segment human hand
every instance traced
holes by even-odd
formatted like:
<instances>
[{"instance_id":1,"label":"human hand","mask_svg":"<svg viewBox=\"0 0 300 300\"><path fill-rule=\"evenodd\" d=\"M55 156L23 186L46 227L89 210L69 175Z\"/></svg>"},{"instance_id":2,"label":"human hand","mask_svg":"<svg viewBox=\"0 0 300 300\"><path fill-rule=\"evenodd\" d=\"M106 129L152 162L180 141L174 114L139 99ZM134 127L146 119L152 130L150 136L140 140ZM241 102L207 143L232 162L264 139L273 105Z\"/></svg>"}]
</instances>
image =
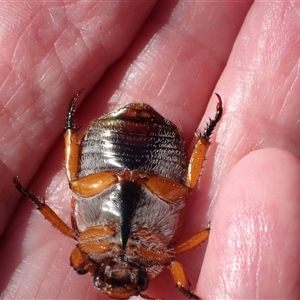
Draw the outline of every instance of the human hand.
<instances>
[{"instance_id":1,"label":"human hand","mask_svg":"<svg viewBox=\"0 0 300 300\"><path fill-rule=\"evenodd\" d=\"M202 123L198 126L214 89L223 97L224 116L214 135L199 185L189 199L181 240L185 240L211 222L211 233L200 277L196 287L205 246L187 253L181 259L196 294L205 299L299 298L299 245L297 237L299 225L299 138L300 124L298 67L300 54L299 39L299 6L295 3L255 3L249 11L251 3L169 2L87 3L31 2L27 3L2 3L0 11L2 23L1 38L1 84L2 123L1 130L2 152L0 169L2 198L0 210L3 234L0 247L2 272L0 286L1 298L61 298L78 299L107 298L94 288L89 275L79 276L68 265L68 259L75 243L57 232L33 207L32 203L22 200L16 207L16 202L20 197L12 183L12 178L17 175L23 184L30 183L30 189L36 194L45 197L47 204L53 208L63 220L70 224L70 193L63 166L63 143L62 130L70 99L83 87L83 101L76 114L78 125L86 129L90 121L113 108L132 101L146 102L181 128L187 145L192 145L193 132L200 131L209 116L213 115L216 101L213 95ZM184 298L173 286L171 277L167 270L151 283L146 295L174 299Z\"/></svg>"}]
</instances>

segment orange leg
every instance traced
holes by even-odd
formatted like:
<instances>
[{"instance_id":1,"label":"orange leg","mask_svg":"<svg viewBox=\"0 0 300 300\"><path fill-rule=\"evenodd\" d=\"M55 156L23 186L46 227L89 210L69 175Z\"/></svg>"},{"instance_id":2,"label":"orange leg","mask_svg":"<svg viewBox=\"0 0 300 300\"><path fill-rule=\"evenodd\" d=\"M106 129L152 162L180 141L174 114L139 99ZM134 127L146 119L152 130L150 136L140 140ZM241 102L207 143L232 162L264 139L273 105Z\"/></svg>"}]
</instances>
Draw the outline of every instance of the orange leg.
<instances>
[{"instance_id":1,"label":"orange leg","mask_svg":"<svg viewBox=\"0 0 300 300\"><path fill-rule=\"evenodd\" d=\"M115 235L116 233L116 225L114 224L112 225L102 225L90 227L85 230L86 231L79 232L77 236L77 240L79 243L92 240L96 238L100 238L101 239L111 237Z\"/></svg>"},{"instance_id":2,"label":"orange leg","mask_svg":"<svg viewBox=\"0 0 300 300\"><path fill-rule=\"evenodd\" d=\"M137 233L137 239L147 241L149 245L155 245L155 249L143 246L128 246L126 247L130 247L130 250L132 250L138 255L144 258L146 258L157 264L168 266L174 258L174 256L173 252L167 250L169 250L169 249L157 234L151 230L144 228L139 227Z\"/></svg>"},{"instance_id":3,"label":"orange leg","mask_svg":"<svg viewBox=\"0 0 300 300\"><path fill-rule=\"evenodd\" d=\"M193 188L196 184L200 176L201 171L205 156L210 144L209 141L213 131L220 119L222 115L222 101L220 96L217 93L218 101L216 108L216 114L214 119L209 119L209 122L201 135L197 135L198 140L195 145L192 153L190 159L188 169L187 181L186 183L188 187Z\"/></svg>"},{"instance_id":4,"label":"orange leg","mask_svg":"<svg viewBox=\"0 0 300 300\"><path fill-rule=\"evenodd\" d=\"M145 185L149 191L166 201L171 202L177 201L183 198L187 197L190 192L190 188L185 185L171 179L157 175L153 174L146 173L142 173L140 177L141 184ZM137 180L138 184L140 184L138 178Z\"/></svg>"},{"instance_id":5,"label":"orange leg","mask_svg":"<svg viewBox=\"0 0 300 300\"><path fill-rule=\"evenodd\" d=\"M76 127L73 122L74 108L75 104L79 97L80 91L72 100L69 107L66 124L64 138L65 136L65 161L68 179L70 180L77 176L78 165L79 147L77 141ZM26 197L36 204L37 208L52 225L56 228L63 234L67 236L72 238L77 239L77 232L71 228L57 216L57 214L46 204L38 199L38 197L24 188L18 181L15 177L13 181L16 188Z\"/></svg>"},{"instance_id":6,"label":"orange leg","mask_svg":"<svg viewBox=\"0 0 300 300\"><path fill-rule=\"evenodd\" d=\"M116 176L116 172L103 172L89 175L85 177L77 179L77 175L79 166L79 161L80 147L78 143L77 127L74 123L75 105L80 95L81 91L77 93L70 103L66 119L65 131L64 135L65 147L65 166L68 180L71 188L73 192L84 197L95 196L93 195L97 194L114 183L118 183L118 179Z\"/></svg>"},{"instance_id":7,"label":"orange leg","mask_svg":"<svg viewBox=\"0 0 300 300\"><path fill-rule=\"evenodd\" d=\"M112 170L110 171L105 171L88 175L69 182L71 190L78 195L85 197L90 197L98 194L110 186L119 182L126 182L131 181L141 186L144 185L146 186L148 190L162 199L169 202L177 201L181 199L186 197L190 192L190 188L185 185L171 179L153 174L126 171L118 171Z\"/></svg>"},{"instance_id":8,"label":"orange leg","mask_svg":"<svg viewBox=\"0 0 300 300\"><path fill-rule=\"evenodd\" d=\"M81 248L83 252L91 254L94 253L100 254L105 253L113 249L114 245L113 243L101 241L82 241L80 244L80 250Z\"/></svg>"},{"instance_id":9,"label":"orange leg","mask_svg":"<svg viewBox=\"0 0 300 300\"><path fill-rule=\"evenodd\" d=\"M166 265L170 264L171 261L173 257L169 254L165 252L160 252L149 249L142 247L138 247L134 249L134 252L142 257L145 257L150 260L154 262L159 264Z\"/></svg>"},{"instance_id":10,"label":"orange leg","mask_svg":"<svg viewBox=\"0 0 300 300\"><path fill-rule=\"evenodd\" d=\"M96 266L86 253L98 253L96 254L104 253L110 251L114 247L113 243L106 242L100 240L115 235L116 231L115 226L94 226L88 228L84 231L78 233L77 237L78 245L73 250L70 257L70 264L78 274L84 274L88 272L91 276L95 275L97 268Z\"/></svg>"},{"instance_id":11,"label":"orange leg","mask_svg":"<svg viewBox=\"0 0 300 300\"><path fill-rule=\"evenodd\" d=\"M72 251L70 258L70 264L78 274L86 274L87 272L92 276L94 275L96 271L96 267L91 263L91 261L86 254L83 254L77 245Z\"/></svg>"},{"instance_id":12,"label":"orange leg","mask_svg":"<svg viewBox=\"0 0 300 300\"><path fill-rule=\"evenodd\" d=\"M77 133L77 128L74 122L75 105L80 95L81 91L75 95L75 96L72 100L69 107L67 116L66 121L64 137L65 145L65 166L68 179L70 181L76 178L78 170L79 154L79 149Z\"/></svg>"},{"instance_id":13,"label":"orange leg","mask_svg":"<svg viewBox=\"0 0 300 300\"><path fill-rule=\"evenodd\" d=\"M29 199L34 203L37 205L37 209L41 212L48 221L63 234L69 237L76 239L76 232L72 229L64 222L63 222L51 208L43 202L40 201L37 196L28 191L18 182L17 178L14 178L13 182L14 182L15 186L21 193L22 194Z\"/></svg>"},{"instance_id":14,"label":"orange leg","mask_svg":"<svg viewBox=\"0 0 300 300\"><path fill-rule=\"evenodd\" d=\"M200 300L200 298L191 292L190 288L190 284L185 273L183 268L179 262L175 261L173 261L170 266L170 270L174 281L177 288L188 298L196 300Z\"/></svg>"},{"instance_id":15,"label":"orange leg","mask_svg":"<svg viewBox=\"0 0 300 300\"><path fill-rule=\"evenodd\" d=\"M105 171L107 172L103 172L91 174L70 182L69 182L71 190L78 195L80 195L84 197L90 197L100 193L100 192L114 184L119 182L119 179L116 171Z\"/></svg>"},{"instance_id":16,"label":"orange leg","mask_svg":"<svg viewBox=\"0 0 300 300\"><path fill-rule=\"evenodd\" d=\"M190 250L199 245L208 239L210 229L208 228L206 229L205 229L193 236L189 239L176 247L174 251L176 255L180 254L189 250Z\"/></svg>"}]
</instances>

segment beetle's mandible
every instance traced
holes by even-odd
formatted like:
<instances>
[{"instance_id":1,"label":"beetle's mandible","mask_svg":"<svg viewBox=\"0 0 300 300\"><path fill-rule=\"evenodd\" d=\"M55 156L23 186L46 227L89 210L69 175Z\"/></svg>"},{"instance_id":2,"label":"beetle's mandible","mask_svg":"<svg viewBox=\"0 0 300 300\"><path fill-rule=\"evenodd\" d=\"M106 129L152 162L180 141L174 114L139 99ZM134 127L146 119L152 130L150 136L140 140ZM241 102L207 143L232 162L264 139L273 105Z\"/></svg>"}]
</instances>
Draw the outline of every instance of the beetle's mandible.
<instances>
[{"instance_id":1,"label":"beetle's mandible","mask_svg":"<svg viewBox=\"0 0 300 300\"><path fill-rule=\"evenodd\" d=\"M65 144L65 167L72 195L71 227L62 221L51 208L32 193L25 189L15 177L14 184L18 190L37 205L38 209L52 225L65 235L76 240L77 244L70 257L71 266L80 274L88 273L92 276L95 287L112 298L125 299L135 295L140 295L147 299L153 299L142 293L147 289L149 281L156 277L165 267L169 268L177 288L188 298L199 299L190 289L190 285L184 270L180 263L176 260L176 256L199 245L208 238L209 229L205 229L181 244L176 245L176 240L181 222L182 213L186 199L198 180L209 143L210 137L222 114L222 98L217 94L218 99L215 118L211 119L202 133L198 137L191 156L187 157L182 138L177 127L158 113L149 104L132 103L94 120L87 130L82 141L78 142L76 125L74 123L75 104L79 96L79 92L72 100L68 111L64 136Z\"/></svg>"}]
</instances>

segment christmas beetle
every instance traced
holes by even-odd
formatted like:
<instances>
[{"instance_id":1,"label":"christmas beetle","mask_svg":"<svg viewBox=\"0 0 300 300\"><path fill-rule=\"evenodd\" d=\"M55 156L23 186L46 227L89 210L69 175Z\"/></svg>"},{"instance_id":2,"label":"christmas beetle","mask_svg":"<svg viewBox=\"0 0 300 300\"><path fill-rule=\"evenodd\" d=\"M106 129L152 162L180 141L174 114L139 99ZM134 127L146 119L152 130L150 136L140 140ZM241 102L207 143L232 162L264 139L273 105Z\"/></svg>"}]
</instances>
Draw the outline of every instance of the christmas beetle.
<instances>
[{"instance_id":1,"label":"christmas beetle","mask_svg":"<svg viewBox=\"0 0 300 300\"><path fill-rule=\"evenodd\" d=\"M64 136L65 144L65 166L70 188L72 190L71 217L72 227L63 222L51 208L32 193L25 189L15 177L14 182L17 189L26 197L36 204L37 208L53 226L63 234L76 240L77 244L70 257L71 266L80 274L88 273L92 276L95 287L112 298L127 299L132 296L139 295L147 299L153 299L142 293L147 289L149 281L156 277L165 267L169 268L177 288L188 298L199 299L190 289L190 285L184 270L180 263L176 260L176 256L199 245L208 238L209 228L205 229L181 244L175 245L181 223L183 211L187 197L198 180L209 143L210 137L222 114L222 98L217 94L218 99L215 118L211 119L202 133L198 135L194 149L189 158L187 157L183 141L177 127L154 110L150 105L142 103L131 103L94 120L87 130L81 142L78 142L77 128L74 122L75 104L79 96L79 92L71 101L67 116Z\"/></svg>"}]
</instances>

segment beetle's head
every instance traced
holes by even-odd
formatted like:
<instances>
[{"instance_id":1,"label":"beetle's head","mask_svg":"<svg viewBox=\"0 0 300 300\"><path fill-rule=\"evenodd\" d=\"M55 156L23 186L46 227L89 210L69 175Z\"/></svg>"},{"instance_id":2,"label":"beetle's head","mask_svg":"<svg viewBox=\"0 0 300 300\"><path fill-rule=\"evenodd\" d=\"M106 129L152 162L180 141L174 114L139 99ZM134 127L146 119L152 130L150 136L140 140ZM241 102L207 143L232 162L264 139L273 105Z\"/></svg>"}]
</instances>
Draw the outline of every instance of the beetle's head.
<instances>
[{"instance_id":1,"label":"beetle's head","mask_svg":"<svg viewBox=\"0 0 300 300\"><path fill-rule=\"evenodd\" d=\"M148 278L147 273L136 265L125 262L117 262L111 261L108 263L103 263L98 272L94 276L94 286L112 298L121 299L128 299L130 296L137 295L146 290L148 286Z\"/></svg>"}]
</instances>

